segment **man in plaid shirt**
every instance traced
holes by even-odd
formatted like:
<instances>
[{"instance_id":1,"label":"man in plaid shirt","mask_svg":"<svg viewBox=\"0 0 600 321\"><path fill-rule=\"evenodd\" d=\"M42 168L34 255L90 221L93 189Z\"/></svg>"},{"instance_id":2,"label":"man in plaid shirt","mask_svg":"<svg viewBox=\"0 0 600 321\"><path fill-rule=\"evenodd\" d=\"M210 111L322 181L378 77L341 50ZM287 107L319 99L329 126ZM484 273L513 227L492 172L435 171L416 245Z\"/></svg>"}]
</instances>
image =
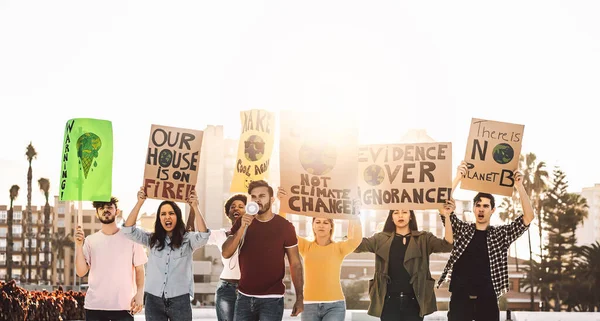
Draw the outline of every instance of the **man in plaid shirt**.
<instances>
[{"instance_id":1,"label":"man in plaid shirt","mask_svg":"<svg viewBox=\"0 0 600 321\"><path fill-rule=\"evenodd\" d=\"M473 212L476 219L476 223L468 223L461 221L453 212L450 216L454 238L454 246L449 259L438 283L438 287L449 278L451 296L448 317L448 321L498 321L499 317L498 299L509 290L508 275L508 250L510 245L527 230L534 217L534 212L529 198L523 186L523 175L515 170L514 177L514 185L519 195L524 214L520 216L510 223L498 226L490 226L490 218L495 210L495 198L490 194L480 192L475 197L473 203ZM463 161L458 168L453 190L467 173L467 164ZM445 217L441 214L442 221L445 225Z\"/></svg>"}]
</instances>

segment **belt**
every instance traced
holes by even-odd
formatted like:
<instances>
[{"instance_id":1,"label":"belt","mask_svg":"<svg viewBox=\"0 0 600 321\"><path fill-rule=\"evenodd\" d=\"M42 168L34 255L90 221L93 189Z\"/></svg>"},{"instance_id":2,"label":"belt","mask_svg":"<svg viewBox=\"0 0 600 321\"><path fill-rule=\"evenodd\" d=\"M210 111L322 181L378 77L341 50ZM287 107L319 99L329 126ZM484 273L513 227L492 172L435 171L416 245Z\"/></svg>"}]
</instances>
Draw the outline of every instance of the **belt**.
<instances>
[{"instance_id":1,"label":"belt","mask_svg":"<svg viewBox=\"0 0 600 321\"><path fill-rule=\"evenodd\" d=\"M413 293L407 293L402 292L398 293L391 293L386 295L387 299L398 298L402 299L407 298L415 298L415 294Z\"/></svg>"},{"instance_id":2,"label":"belt","mask_svg":"<svg viewBox=\"0 0 600 321\"><path fill-rule=\"evenodd\" d=\"M220 280L230 283L238 284L239 283L239 279L227 279L221 278Z\"/></svg>"}]
</instances>

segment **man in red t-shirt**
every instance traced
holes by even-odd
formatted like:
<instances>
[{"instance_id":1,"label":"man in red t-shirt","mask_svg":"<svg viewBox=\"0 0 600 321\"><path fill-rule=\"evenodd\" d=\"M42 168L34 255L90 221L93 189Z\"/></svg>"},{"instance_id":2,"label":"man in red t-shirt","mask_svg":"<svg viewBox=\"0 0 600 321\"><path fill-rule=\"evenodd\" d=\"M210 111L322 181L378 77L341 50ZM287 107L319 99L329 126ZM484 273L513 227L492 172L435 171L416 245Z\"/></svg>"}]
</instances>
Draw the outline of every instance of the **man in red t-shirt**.
<instances>
[{"instance_id":1,"label":"man in red t-shirt","mask_svg":"<svg viewBox=\"0 0 600 321\"><path fill-rule=\"evenodd\" d=\"M288 258L296 296L296 301L293 307L291 316L296 316L303 311L303 272L298 247L298 243L294 227L289 221L272 213L272 204L275 200L273 190L265 180L251 182L248 189L252 201L259 205L259 210L256 216L245 214L235 222L222 248L222 254L224 258L229 258L239 249L239 260L241 276L238 288L238 295L235 310L235 321L255 320L268 321L275 320L280 321L283 317L285 287L283 280L285 273L285 254Z\"/></svg>"}]
</instances>

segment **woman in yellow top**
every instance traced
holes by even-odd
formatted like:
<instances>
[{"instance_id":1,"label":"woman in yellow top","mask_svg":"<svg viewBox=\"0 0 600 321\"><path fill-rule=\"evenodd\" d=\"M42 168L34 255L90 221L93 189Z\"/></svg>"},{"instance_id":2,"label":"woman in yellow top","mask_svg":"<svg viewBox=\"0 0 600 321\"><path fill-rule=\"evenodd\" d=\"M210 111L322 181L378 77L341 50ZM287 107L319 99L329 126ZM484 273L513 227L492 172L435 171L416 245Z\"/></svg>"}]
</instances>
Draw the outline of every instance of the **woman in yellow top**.
<instances>
[{"instance_id":1,"label":"woman in yellow top","mask_svg":"<svg viewBox=\"0 0 600 321\"><path fill-rule=\"evenodd\" d=\"M355 250L362 240L362 229L360 220L357 215L356 218L349 220L348 235L347 240L339 242L333 241L334 229L333 219L313 217L312 227L314 236L314 241L298 236L299 251L304 261L304 309L301 315L301 321L344 321L346 312L345 299L342 290L340 276L342 262L344 258ZM281 199L288 197L285 189L279 188L277 197ZM285 216L284 212L279 214Z\"/></svg>"}]
</instances>

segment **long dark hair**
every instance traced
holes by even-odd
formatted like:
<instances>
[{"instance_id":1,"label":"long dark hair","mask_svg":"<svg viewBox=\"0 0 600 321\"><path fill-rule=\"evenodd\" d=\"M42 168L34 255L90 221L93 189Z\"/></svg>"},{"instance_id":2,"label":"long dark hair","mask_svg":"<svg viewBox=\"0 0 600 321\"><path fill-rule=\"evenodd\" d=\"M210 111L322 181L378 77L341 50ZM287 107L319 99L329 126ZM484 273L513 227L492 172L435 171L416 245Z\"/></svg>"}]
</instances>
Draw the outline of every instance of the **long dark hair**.
<instances>
[{"instance_id":1,"label":"long dark hair","mask_svg":"<svg viewBox=\"0 0 600 321\"><path fill-rule=\"evenodd\" d=\"M176 214L177 220L175 228L172 232L171 241L170 245L171 249L176 249L180 247L183 241L184 235L186 232L184 223L182 217L182 212L178 205L174 202L170 201L164 201L160 203L158 208L155 222L154 231L151 236L150 241L150 248L156 247L157 250L160 251L164 249L165 245L167 233L163 227L160 221L160 213L162 206L167 204L171 206Z\"/></svg>"},{"instance_id":2,"label":"long dark hair","mask_svg":"<svg viewBox=\"0 0 600 321\"><path fill-rule=\"evenodd\" d=\"M394 233L396 229L396 226L393 220L392 216L393 214L396 210L390 210L388 216L384 225L383 231L386 232ZM413 210L409 210L410 213L409 228L410 231L418 231L418 227L416 219L416 217Z\"/></svg>"}]
</instances>

